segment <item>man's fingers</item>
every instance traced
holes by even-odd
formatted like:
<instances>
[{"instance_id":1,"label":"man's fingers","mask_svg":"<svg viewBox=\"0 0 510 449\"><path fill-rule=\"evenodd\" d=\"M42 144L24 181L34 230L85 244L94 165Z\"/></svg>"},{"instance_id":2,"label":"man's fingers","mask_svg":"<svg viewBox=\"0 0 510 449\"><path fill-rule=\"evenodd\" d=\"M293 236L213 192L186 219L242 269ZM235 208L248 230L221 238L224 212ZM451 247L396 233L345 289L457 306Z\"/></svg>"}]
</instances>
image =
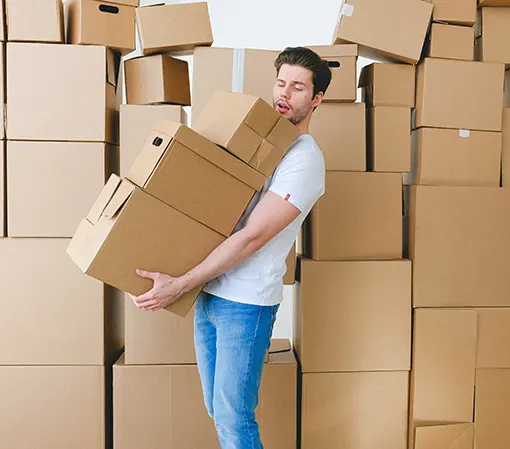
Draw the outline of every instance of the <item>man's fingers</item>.
<instances>
[{"instance_id":1,"label":"man's fingers","mask_svg":"<svg viewBox=\"0 0 510 449\"><path fill-rule=\"evenodd\" d=\"M139 276L155 281L159 273L155 272L146 271L146 270L137 269L136 272Z\"/></svg>"},{"instance_id":2,"label":"man's fingers","mask_svg":"<svg viewBox=\"0 0 510 449\"><path fill-rule=\"evenodd\" d=\"M154 295L154 291L152 289L147 292L135 298L135 302L140 305L147 301L153 300L155 299Z\"/></svg>"}]
</instances>

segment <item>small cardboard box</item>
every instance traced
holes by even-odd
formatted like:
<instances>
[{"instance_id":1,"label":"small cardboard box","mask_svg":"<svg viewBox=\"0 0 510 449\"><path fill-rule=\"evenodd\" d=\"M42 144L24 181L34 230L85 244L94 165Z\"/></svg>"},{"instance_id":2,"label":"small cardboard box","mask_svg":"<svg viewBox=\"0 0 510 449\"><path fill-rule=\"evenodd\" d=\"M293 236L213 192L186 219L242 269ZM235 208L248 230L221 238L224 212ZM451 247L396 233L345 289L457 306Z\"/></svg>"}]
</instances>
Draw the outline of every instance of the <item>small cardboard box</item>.
<instances>
[{"instance_id":1,"label":"small cardboard box","mask_svg":"<svg viewBox=\"0 0 510 449\"><path fill-rule=\"evenodd\" d=\"M510 67L510 49L505 44L510 38L510 8L506 7L490 8L480 8L477 21L475 28L475 35L476 39L475 46L475 50L476 60L486 62L496 62L505 64L507 68Z\"/></svg>"},{"instance_id":2,"label":"small cardboard box","mask_svg":"<svg viewBox=\"0 0 510 449\"><path fill-rule=\"evenodd\" d=\"M432 23L431 30L426 42L426 56L436 58L438 58L473 61L474 57L474 27L450 25L439 23Z\"/></svg>"}]
</instances>

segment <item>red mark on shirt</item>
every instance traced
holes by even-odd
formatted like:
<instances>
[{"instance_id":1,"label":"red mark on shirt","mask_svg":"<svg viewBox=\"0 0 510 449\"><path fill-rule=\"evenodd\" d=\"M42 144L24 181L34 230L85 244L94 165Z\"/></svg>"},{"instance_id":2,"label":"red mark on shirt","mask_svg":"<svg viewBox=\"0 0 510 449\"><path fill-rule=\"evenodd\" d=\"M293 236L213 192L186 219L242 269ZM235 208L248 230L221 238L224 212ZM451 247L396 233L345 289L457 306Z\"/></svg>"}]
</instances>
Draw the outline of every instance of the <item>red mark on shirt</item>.
<instances>
[{"instance_id":1,"label":"red mark on shirt","mask_svg":"<svg viewBox=\"0 0 510 449\"><path fill-rule=\"evenodd\" d=\"M288 201L290 197L290 194L287 194L285 197L285 201Z\"/></svg>"}]
</instances>

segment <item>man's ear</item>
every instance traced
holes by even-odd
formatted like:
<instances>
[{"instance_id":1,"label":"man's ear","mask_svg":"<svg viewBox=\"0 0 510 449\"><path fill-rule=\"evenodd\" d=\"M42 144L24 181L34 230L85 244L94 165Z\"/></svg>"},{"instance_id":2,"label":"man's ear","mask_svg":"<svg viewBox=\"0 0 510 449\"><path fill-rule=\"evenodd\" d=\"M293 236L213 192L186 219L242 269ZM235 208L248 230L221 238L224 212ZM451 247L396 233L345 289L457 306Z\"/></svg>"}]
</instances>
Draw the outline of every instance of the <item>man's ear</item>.
<instances>
[{"instance_id":1,"label":"man's ear","mask_svg":"<svg viewBox=\"0 0 510 449\"><path fill-rule=\"evenodd\" d=\"M315 108L319 105L320 105L323 100L324 94L323 92L318 92L312 102L312 107Z\"/></svg>"}]
</instances>

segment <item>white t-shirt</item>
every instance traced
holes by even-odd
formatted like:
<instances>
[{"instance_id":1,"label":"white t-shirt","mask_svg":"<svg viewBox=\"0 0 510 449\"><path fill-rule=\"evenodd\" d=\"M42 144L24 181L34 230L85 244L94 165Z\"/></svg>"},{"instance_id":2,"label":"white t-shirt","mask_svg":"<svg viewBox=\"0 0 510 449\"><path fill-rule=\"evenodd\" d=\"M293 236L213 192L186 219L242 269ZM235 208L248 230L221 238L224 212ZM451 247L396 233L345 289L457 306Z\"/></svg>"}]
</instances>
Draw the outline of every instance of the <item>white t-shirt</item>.
<instances>
[{"instance_id":1,"label":"white t-shirt","mask_svg":"<svg viewBox=\"0 0 510 449\"><path fill-rule=\"evenodd\" d=\"M225 299L242 303L270 306L280 303L283 299L283 277L286 271L286 259L296 240L300 227L315 203L325 193L325 166L323 154L310 134L303 134L298 137L279 164L260 192L256 193L233 231L238 231L244 227L253 210L269 189L297 207L301 212L295 220L265 245L233 269L207 283L203 290L208 293Z\"/></svg>"}]
</instances>

